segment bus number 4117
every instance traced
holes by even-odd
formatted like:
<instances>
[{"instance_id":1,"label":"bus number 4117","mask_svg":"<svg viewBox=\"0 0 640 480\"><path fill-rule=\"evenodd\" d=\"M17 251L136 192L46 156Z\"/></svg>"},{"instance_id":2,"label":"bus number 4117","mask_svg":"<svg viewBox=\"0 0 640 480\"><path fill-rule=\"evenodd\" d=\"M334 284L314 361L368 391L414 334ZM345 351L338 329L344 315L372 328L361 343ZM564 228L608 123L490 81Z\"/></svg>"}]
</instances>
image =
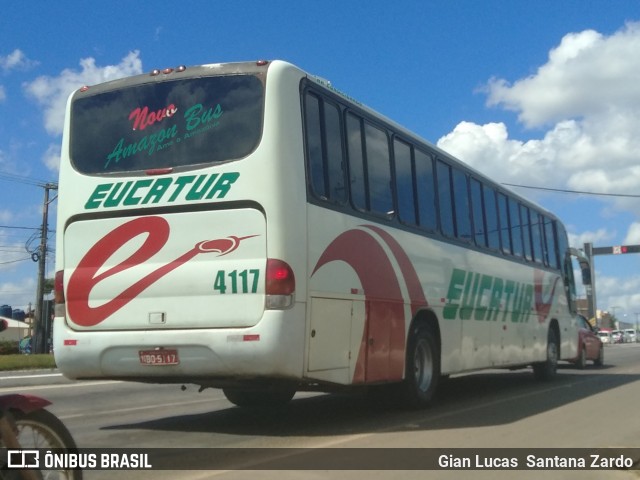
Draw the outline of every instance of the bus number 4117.
<instances>
[{"instance_id":1,"label":"bus number 4117","mask_svg":"<svg viewBox=\"0 0 640 480\"><path fill-rule=\"evenodd\" d=\"M259 269L252 269L248 270L234 270L230 272L223 270L219 270L215 276L214 289L221 294L232 293L232 294L241 293L256 293L257 291L259 276Z\"/></svg>"}]
</instances>

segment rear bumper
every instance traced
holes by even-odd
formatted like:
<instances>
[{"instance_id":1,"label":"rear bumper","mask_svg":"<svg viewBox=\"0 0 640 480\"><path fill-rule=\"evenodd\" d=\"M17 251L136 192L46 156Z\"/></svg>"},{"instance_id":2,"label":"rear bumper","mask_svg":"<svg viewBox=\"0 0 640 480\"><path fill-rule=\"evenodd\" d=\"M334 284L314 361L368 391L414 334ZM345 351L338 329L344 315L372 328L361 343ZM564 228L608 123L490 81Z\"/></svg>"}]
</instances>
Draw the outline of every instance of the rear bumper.
<instances>
[{"instance_id":1,"label":"rear bumper","mask_svg":"<svg viewBox=\"0 0 640 480\"><path fill-rule=\"evenodd\" d=\"M247 328L93 331L74 331L67 326L63 317L56 317L54 321L54 350L57 366L66 377L73 379L99 378L108 379L129 379L133 381L157 381L161 383L191 383L198 379L239 380L258 377L296 380L302 378L304 365L304 303L296 303L292 309L280 311L265 311L263 317L255 326ZM179 363L175 365L141 365L139 354L140 350L152 350L158 348L177 349Z\"/></svg>"}]
</instances>

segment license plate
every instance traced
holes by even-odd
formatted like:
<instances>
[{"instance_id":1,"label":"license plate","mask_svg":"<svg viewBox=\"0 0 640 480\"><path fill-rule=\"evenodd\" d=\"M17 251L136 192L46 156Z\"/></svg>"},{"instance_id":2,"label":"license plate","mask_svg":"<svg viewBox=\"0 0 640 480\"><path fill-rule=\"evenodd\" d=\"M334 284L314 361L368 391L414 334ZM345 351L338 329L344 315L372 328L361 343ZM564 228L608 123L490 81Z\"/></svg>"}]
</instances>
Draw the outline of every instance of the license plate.
<instances>
[{"instance_id":1,"label":"license plate","mask_svg":"<svg viewBox=\"0 0 640 480\"><path fill-rule=\"evenodd\" d=\"M139 357L141 365L175 365L179 364L179 359L177 350L173 349L163 349L159 350L145 350L139 351Z\"/></svg>"}]
</instances>

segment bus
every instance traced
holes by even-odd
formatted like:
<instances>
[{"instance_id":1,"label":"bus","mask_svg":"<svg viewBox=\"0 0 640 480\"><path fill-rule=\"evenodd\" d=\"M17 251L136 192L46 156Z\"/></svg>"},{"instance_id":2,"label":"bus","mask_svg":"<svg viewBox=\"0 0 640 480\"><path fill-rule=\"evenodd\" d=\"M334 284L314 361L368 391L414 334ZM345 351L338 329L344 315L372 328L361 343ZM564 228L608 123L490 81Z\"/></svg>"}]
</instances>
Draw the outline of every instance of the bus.
<instances>
[{"instance_id":1,"label":"bus","mask_svg":"<svg viewBox=\"0 0 640 480\"><path fill-rule=\"evenodd\" d=\"M239 407L287 403L297 391L374 390L393 390L399 403L419 407L430 404L442 377L481 369L532 367L535 376L544 380L555 376L558 361L577 356L576 289L568 237L559 219L317 77L283 61L261 61L169 68L79 89L68 98L59 181L55 289L54 351L58 368L71 379L112 379L221 388L228 399Z\"/></svg>"}]
</instances>

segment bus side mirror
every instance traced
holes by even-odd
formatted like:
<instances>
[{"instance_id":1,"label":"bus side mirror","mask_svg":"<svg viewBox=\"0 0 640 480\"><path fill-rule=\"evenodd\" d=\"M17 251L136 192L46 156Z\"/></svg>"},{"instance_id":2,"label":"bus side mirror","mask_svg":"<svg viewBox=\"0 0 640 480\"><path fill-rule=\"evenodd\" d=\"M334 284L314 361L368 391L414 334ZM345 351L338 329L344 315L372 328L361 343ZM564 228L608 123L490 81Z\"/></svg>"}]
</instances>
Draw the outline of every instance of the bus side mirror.
<instances>
[{"instance_id":1,"label":"bus side mirror","mask_svg":"<svg viewBox=\"0 0 640 480\"><path fill-rule=\"evenodd\" d=\"M569 248L568 254L576 257L582 274L582 281L584 285L592 285L591 272L591 263L589 257L585 256L584 252L575 248Z\"/></svg>"}]
</instances>

